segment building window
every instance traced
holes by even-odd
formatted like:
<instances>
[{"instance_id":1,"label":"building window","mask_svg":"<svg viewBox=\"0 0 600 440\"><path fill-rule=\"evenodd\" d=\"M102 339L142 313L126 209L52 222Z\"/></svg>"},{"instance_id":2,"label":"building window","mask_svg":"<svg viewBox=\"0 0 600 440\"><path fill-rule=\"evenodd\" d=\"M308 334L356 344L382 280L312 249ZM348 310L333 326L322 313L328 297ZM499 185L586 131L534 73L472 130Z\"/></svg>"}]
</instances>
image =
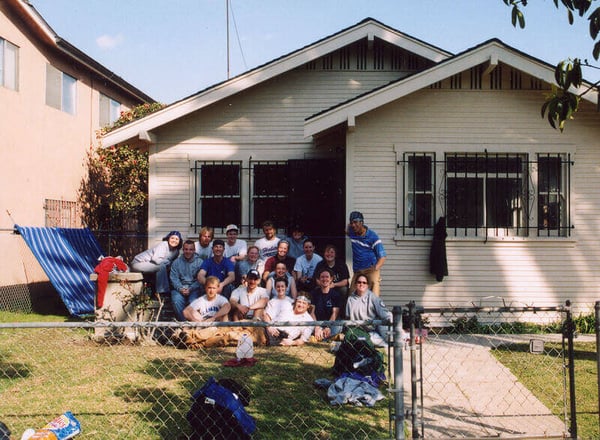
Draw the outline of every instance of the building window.
<instances>
[{"instance_id":1,"label":"building window","mask_svg":"<svg viewBox=\"0 0 600 440\"><path fill-rule=\"evenodd\" d=\"M476 154L446 153L443 160L437 161L432 153L406 153L400 163L403 168L404 215L399 225L404 235L430 235L438 214L446 217L447 234L458 237L543 236L563 237L570 235L570 220L569 191L571 162L567 154L537 154L530 158L529 154L511 153L482 153ZM439 184L435 179L439 175Z\"/></svg>"},{"instance_id":2,"label":"building window","mask_svg":"<svg viewBox=\"0 0 600 440\"><path fill-rule=\"evenodd\" d=\"M414 233L418 229L425 229L430 228L434 221L434 155L427 153L407 153L404 157L407 169L404 185L405 190L404 194L405 218L404 224Z\"/></svg>"},{"instance_id":3,"label":"building window","mask_svg":"<svg viewBox=\"0 0 600 440\"><path fill-rule=\"evenodd\" d=\"M213 161L196 161L193 169L195 184L195 227L204 226L210 226L216 228L222 228L229 223L241 224L241 162Z\"/></svg>"},{"instance_id":4,"label":"building window","mask_svg":"<svg viewBox=\"0 0 600 440\"><path fill-rule=\"evenodd\" d=\"M18 47L6 40L0 38L0 86L13 90L18 90Z\"/></svg>"},{"instance_id":5,"label":"building window","mask_svg":"<svg viewBox=\"0 0 600 440\"><path fill-rule=\"evenodd\" d=\"M271 161L251 162L252 177L251 181L252 189L252 223L254 228L259 229L265 220L271 220L277 225L285 225L288 223L289 205L289 198L290 186L288 177L289 171L287 162Z\"/></svg>"},{"instance_id":6,"label":"building window","mask_svg":"<svg viewBox=\"0 0 600 440\"><path fill-rule=\"evenodd\" d=\"M73 115L76 113L76 79L48 64L46 71L46 104L50 106Z\"/></svg>"},{"instance_id":7,"label":"building window","mask_svg":"<svg viewBox=\"0 0 600 440\"><path fill-rule=\"evenodd\" d=\"M70 201L51 199L45 199L44 207L45 213L45 227L79 228L82 226L81 217L81 212L77 203L78 202Z\"/></svg>"},{"instance_id":8,"label":"building window","mask_svg":"<svg viewBox=\"0 0 600 440\"><path fill-rule=\"evenodd\" d=\"M121 103L101 93L100 92L99 103L99 126L103 127L112 125L120 116L121 107Z\"/></svg>"},{"instance_id":9,"label":"building window","mask_svg":"<svg viewBox=\"0 0 600 440\"><path fill-rule=\"evenodd\" d=\"M538 154L538 174L537 178L538 184L537 199L538 231L538 235L543 236L562 236L568 234L568 228L569 208L567 195L569 179L569 167L570 161L568 156L563 154Z\"/></svg>"}]
</instances>

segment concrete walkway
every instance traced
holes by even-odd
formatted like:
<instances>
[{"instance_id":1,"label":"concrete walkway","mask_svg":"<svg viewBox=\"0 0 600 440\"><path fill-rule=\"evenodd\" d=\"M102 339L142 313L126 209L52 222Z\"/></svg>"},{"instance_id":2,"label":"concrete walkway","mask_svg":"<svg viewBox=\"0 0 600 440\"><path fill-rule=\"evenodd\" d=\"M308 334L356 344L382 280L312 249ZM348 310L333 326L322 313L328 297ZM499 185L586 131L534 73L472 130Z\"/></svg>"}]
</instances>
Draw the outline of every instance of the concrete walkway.
<instances>
[{"instance_id":1,"label":"concrete walkway","mask_svg":"<svg viewBox=\"0 0 600 440\"><path fill-rule=\"evenodd\" d=\"M529 342L530 338L540 338L536 336L519 335L497 336L453 336L432 336L424 342L422 351L423 403L422 419L416 418L423 425L424 439L456 438L520 438L562 438L567 429L562 419L556 416L527 389L523 386L511 372L494 358L490 351L492 347L518 342ZM405 391L405 410L411 410L411 384L410 349L406 347L403 351L403 371ZM562 410L563 389L552 390L557 399L556 406ZM561 374L561 363L554 358L550 371ZM420 357L418 349L415 353L417 361ZM545 356L542 354L531 354L531 356ZM556 335L545 338L556 339ZM417 376L421 373L417 365ZM410 427L411 416L407 416Z\"/></svg>"}]
</instances>

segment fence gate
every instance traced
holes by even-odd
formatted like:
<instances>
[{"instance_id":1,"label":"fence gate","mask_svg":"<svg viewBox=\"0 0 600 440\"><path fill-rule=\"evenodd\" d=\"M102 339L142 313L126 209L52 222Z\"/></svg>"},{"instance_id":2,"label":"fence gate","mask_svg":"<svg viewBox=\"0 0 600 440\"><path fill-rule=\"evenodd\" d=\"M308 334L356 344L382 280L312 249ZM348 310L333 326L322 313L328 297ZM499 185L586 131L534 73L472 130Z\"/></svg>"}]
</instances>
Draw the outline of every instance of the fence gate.
<instances>
[{"instance_id":1,"label":"fence gate","mask_svg":"<svg viewBox=\"0 0 600 440\"><path fill-rule=\"evenodd\" d=\"M576 424L569 421L567 366L573 363L567 361L568 346L563 324L568 316L568 307L490 307L417 309L412 302L403 312L404 328L411 328L411 343L405 346L403 360L404 377L407 436L411 438L559 438L568 437Z\"/></svg>"}]
</instances>

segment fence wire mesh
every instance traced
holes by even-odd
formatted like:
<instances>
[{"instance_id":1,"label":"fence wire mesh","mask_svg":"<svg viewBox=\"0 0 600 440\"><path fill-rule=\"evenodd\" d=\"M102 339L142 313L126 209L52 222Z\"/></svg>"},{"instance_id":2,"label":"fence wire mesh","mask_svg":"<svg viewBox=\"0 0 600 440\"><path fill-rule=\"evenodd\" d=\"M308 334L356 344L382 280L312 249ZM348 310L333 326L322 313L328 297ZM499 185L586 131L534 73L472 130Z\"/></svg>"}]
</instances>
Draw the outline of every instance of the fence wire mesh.
<instances>
[{"instance_id":1,"label":"fence wire mesh","mask_svg":"<svg viewBox=\"0 0 600 440\"><path fill-rule=\"evenodd\" d=\"M98 332L115 331L114 324L96 324L96 328L74 323L59 323L42 327L27 328L26 324L4 325L0 330L0 418L18 436L29 427L39 428L64 411L70 410L82 424L81 439L194 439L186 415L192 404L191 395L211 378L232 379L248 389L250 400L245 410L256 420L257 430L252 438L272 439L357 439L390 438L389 405L390 398L383 385L380 389L385 397L374 406L330 405L326 390L315 386L316 379L332 379L331 369L335 358L328 343L311 343L301 346L254 346L255 365L247 367L230 367L223 365L236 358L236 346L184 349L168 342L179 324L170 322L168 327L154 328L162 323L119 323L128 331L132 329L143 337L134 341L128 336L97 337ZM153 338L147 339L148 332L154 332Z\"/></svg>"},{"instance_id":2,"label":"fence wire mesh","mask_svg":"<svg viewBox=\"0 0 600 440\"><path fill-rule=\"evenodd\" d=\"M402 340L390 341L390 350L382 349L388 381L379 388L384 398L373 406L331 405L325 387L316 386L320 379L333 380L332 368L335 358L331 343L310 342L302 346L254 346L255 365L229 366L236 357L236 345L210 347L181 345L180 331L190 329L190 324L173 322L124 322L0 323L0 418L17 436L29 427L40 427L59 414L70 409L82 423L81 439L193 439L191 427L186 417L192 405L191 395L211 378L235 380L249 391L248 413L255 419L257 428L252 438L269 439L477 438L568 438L570 418L566 349L563 339L564 307L532 308L491 307L422 309L410 306L399 313L394 309L394 329L400 321L407 332ZM263 331L264 323L244 323L246 330Z\"/></svg>"},{"instance_id":3,"label":"fence wire mesh","mask_svg":"<svg viewBox=\"0 0 600 440\"><path fill-rule=\"evenodd\" d=\"M501 307L476 307L470 308L423 309L414 313L414 335L423 341L411 354L411 361L403 360L411 370L411 412L408 416L413 433L428 438L563 438L568 432L568 386L565 366L566 362L562 333L565 316L564 309L559 307L542 309Z\"/></svg>"}]
</instances>

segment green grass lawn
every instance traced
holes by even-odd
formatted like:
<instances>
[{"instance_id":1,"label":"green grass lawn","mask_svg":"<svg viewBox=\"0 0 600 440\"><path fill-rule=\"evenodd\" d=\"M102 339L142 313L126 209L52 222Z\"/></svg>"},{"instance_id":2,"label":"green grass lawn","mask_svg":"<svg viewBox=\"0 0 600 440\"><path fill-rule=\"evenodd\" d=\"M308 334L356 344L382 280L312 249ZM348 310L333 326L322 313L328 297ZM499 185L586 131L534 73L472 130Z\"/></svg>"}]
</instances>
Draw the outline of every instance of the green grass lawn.
<instances>
[{"instance_id":1,"label":"green grass lawn","mask_svg":"<svg viewBox=\"0 0 600 440\"><path fill-rule=\"evenodd\" d=\"M528 344L515 344L503 349L493 350L494 355L541 401L558 415L562 417L562 405L557 405L556 396L548 396L547 389L562 390L563 375L547 374L549 370L544 366L548 356L558 355L562 349L560 344L552 344L546 343L544 355L530 355ZM600 438L599 428L596 344L589 342L575 342L575 351L574 355L578 436L582 439L596 439Z\"/></svg>"},{"instance_id":2,"label":"green grass lawn","mask_svg":"<svg viewBox=\"0 0 600 440\"><path fill-rule=\"evenodd\" d=\"M353 439L389 438L388 397L372 408L350 406L332 407L327 399L326 392L313 386L317 378L332 378L331 371L334 357L327 344L317 344L300 347L255 347L255 357L260 360L255 366L243 368L225 368L222 363L235 356L235 347L200 350L182 350L169 346L142 344L100 345L89 339L94 330L78 328L53 328L35 329L0 329L0 420L9 426L17 439L27 427L40 427L66 410L72 411L81 423L83 432L77 439L185 439L190 430L185 416L191 405L190 395L211 377L234 379L248 387L252 397L247 411L256 419L260 439ZM0 321L65 321L66 317L26 315L0 313Z\"/></svg>"}]
</instances>

